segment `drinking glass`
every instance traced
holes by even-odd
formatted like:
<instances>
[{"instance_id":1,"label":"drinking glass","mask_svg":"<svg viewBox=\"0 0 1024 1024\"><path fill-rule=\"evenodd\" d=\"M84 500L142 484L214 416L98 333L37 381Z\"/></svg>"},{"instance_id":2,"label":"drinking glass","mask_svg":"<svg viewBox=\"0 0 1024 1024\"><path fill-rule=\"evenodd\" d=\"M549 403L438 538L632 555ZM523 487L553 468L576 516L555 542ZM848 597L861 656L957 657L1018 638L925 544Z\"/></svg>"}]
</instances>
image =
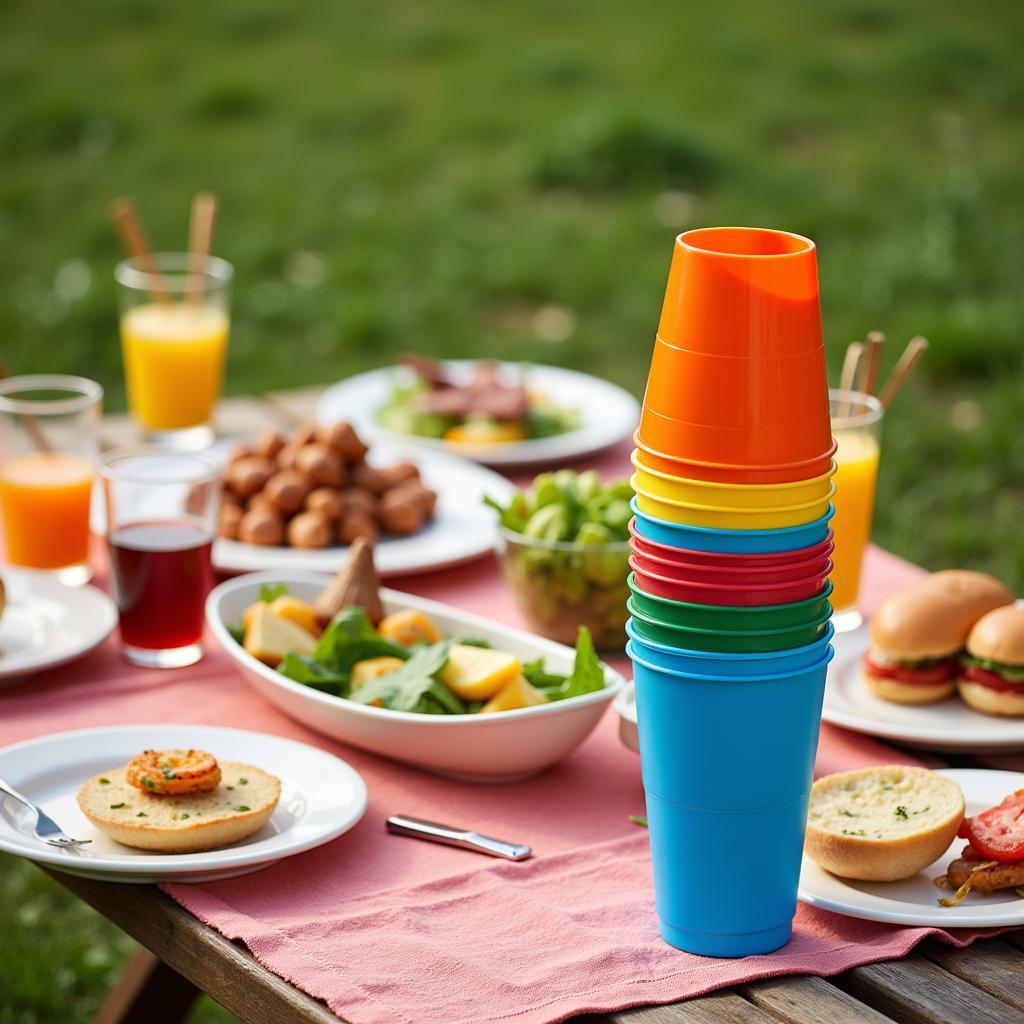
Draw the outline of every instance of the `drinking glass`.
<instances>
[{"instance_id":1,"label":"drinking glass","mask_svg":"<svg viewBox=\"0 0 1024 1024\"><path fill-rule=\"evenodd\" d=\"M100 470L104 485L111 578L118 607L122 653L129 662L146 667L170 668L194 664L204 655L201 644L205 599L212 585L211 551L218 508L218 466L210 457L196 453L176 452L151 445L112 451L101 460Z\"/></svg>"},{"instance_id":2,"label":"drinking glass","mask_svg":"<svg viewBox=\"0 0 1024 1024\"><path fill-rule=\"evenodd\" d=\"M92 575L88 562L90 498L98 449L98 428L103 390L99 384L81 377L62 375L27 375L0 380L0 501L8 561L13 565L53 571L62 582L81 585Z\"/></svg>"},{"instance_id":3,"label":"drinking glass","mask_svg":"<svg viewBox=\"0 0 1024 1024\"><path fill-rule=\"evenodd\" d=\"M207 447L213 440L212 422L215 405L221 394L229 331L229 292L234 269L227 261L210 256L196 260L187 253L161 253L152 255L152 272L145 271L134 258L120 262L115 271L121 302L120 328L129 407L141 426L146 440L182 450Z\"/></svg>"},{"instance_id":4,"label":"drinking glass","mask_svg":"<svg viewBox=\"0 0 1024 1024\"><path fill-rule=\"evenodd\" d=\"M836 492L833 499L835 514L832 524L835 546L832 556L834 568L831 578L834 584L832 602L834 609L833 623L837 632L848 632L863 624L863 617L857 606L863 558L870 536L880 450L879 443L884 407L876 397L861 392L830 389L830 410L833 434L838 444L835 456L838 467L835 477Z\"/></svg>"}]
</instances>

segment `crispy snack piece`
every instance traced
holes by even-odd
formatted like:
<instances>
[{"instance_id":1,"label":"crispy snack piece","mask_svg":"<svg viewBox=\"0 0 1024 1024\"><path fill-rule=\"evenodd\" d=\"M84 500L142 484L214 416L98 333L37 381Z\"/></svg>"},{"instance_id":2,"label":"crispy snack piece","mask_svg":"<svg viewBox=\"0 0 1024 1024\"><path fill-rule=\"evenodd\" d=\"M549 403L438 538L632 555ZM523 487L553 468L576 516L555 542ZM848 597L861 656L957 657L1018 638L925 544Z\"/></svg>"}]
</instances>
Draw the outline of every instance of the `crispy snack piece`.
<instances>
[{"instance_id":1,"label":"crispy snack piece","mask_svg":"<svg viewBox=\"0 0 1024 1024\"><path fill-rule=\"evenodd\" d=\"M176 795L214 790L221 782L221 770L215 757L207 752L195 749L171 749L164 751L147 750L130 761L126 771L126 781L139 790L156 795Z\"/></svg>"}]
</instances>

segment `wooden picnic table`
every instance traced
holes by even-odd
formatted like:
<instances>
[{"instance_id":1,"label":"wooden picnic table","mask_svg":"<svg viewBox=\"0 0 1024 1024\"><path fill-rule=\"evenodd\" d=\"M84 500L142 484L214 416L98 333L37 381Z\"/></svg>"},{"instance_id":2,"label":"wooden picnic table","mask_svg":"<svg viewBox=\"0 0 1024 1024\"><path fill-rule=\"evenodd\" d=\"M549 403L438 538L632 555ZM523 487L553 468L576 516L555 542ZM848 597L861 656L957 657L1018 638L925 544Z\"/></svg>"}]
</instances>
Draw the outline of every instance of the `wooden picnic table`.
<instances>
[{"instance_id":1,"label":"wooden picnic table","mask_svg":"<svg viewBox=\"0 0 1024 1024\"><path fill-rule=\"evenodd\" d=\"M929 939L904 959L857 967L833 978L794 976L759 981L674 1004L576 1018L574 1024L828 1024L886 1024L1024 1024L1024 933L1010 933L958 950ZM172 1024L182 1019L199 993L203 991L248 1024L337 1024L339 1018L326 1006L265 968L243 947L205 925L154 886L95 881L48 871L52 878L132 936L140 945L95 1017L96 1024ZM218 411L218 430L224 434L249 435L272 424L285 429L310 418L319 389L300 389L254 398L226 399ZM135 428L126 415L106 418L101 435L106 448L136 441ZM1017 769L1024 768L1019 755L954 760L956 764Z\"/></svg>"}]
</instances>

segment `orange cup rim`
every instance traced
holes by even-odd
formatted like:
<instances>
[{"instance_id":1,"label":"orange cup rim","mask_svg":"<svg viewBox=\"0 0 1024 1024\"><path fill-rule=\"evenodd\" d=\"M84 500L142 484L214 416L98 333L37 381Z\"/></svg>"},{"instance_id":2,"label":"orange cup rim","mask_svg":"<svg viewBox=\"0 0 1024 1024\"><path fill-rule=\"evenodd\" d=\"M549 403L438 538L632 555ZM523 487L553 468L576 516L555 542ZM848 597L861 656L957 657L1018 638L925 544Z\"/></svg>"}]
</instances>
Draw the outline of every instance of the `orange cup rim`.
<instances>
[{"instance_id":1,"label":"orange cup rim","mask_svg":"<svg viewBox=\"0 0 1024 1024\"><path fill-rule=\"evenodd\" d=\"M838 463L833 457L830 461L830 469L824 473L798 480L775 483L747 484L703 480L673 475L647 466L639 461L638 449L634 449L629 459L636 469L672 483L681 482L692 486L730 490L739 490L769 488L780 490L802 487L831 478L838 472Z\"/></svg>"},{"instance_id":2,"label":"orange cup rim","mask_svg":"<svg viewBox=\"0 0 1024 1024\"><path fill-rule=\"evenodd\" d=\"M740 472L754 470L760 472L784 471L812 465L825 459L832 459L838 449L838 440L833 436L831 445L827 451L815 457L783 463L754 463L748 464L724 463L682 458L664 453L652 448L640 439L639 428L635 431L632 439L636 447L656 457L674 463L706 467L717 470L734 470Z\"/></svg>"},{"instance_id":3,"label":"orange cup rim","mask_svg":"<svg viewBox=\"0 0 1024 1024\"><path fill-rule=\"evenodd\" d=\"M693 228L679 234L676 239L677 244L693 252L725 259L750 260L772 260L805 258L810 253L816 252L816 243L806 236L782 229L756 227L740 225L719 225L709 227ZM791 252L779 253L742 253L730 252L697 244L694 240L700 236L722 234L726 232L746 232L758 235L768 235L790 239L795 239L802 243L802 247Z\"/></svg>"}]
</instances>

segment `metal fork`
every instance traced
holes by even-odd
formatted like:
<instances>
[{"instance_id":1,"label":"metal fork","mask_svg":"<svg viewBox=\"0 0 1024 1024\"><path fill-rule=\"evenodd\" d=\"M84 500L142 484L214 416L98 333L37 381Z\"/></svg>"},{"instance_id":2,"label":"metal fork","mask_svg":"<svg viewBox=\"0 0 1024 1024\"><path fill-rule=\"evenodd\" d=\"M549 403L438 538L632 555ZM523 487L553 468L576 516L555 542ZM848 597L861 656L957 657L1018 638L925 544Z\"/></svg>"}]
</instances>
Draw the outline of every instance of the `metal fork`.
<instances>
[{"instance_id":1,"label":"metal fork","mask_svg":"<svg viewBox=\"0 0 1024 1024\"><path fill-rule=\"evenodd\" d=\"M0 777L0 793L6 794L24 805L35 813L36 819L33 829L36 836L40 841L61 849L74 849L92 842L91 840L78 840L68 837L56 823L39 807Z\"/></svg>"}]
</instances>

